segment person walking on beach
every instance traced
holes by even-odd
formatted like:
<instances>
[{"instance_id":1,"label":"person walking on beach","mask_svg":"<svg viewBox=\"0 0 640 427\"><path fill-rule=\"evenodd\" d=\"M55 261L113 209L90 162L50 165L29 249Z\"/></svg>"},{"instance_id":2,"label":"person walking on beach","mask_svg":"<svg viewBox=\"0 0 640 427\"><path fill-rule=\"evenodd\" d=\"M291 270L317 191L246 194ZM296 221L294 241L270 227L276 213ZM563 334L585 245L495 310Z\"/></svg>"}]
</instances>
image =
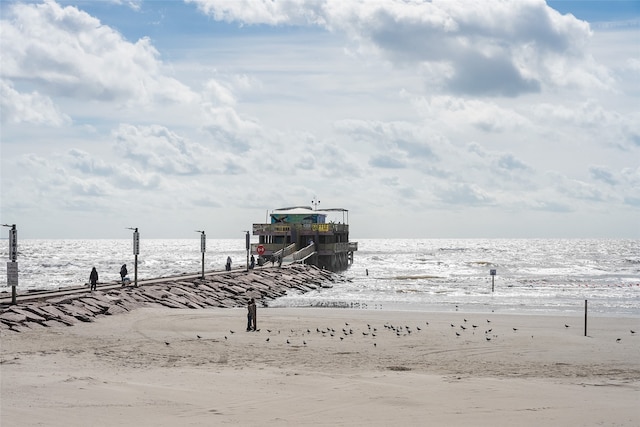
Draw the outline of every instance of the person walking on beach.
<instances>
[{"instance_id":1,"label":"person walking on beach","mask_svg":"<svg viewBox=\"0 0 640 427\"><path fill-rule=\"evenodd\" d=\"M120 270L120 274L122 283L122 286L125 286L125 277L127 276L128 272L126 265L127 264L123 264Z\"/></svg>"},{"instance_id":2,"label":"person walking on beach","mask_svg":"<svg viewBox=\"0 0 640 427\"><path fill-rule=\"evenodd\" d=\"M226 266L226 271L230 271L231 269L232 260L231 260L230 256L227 257Z\"/></svg>"},{"instance_id":3,"label":"person walking on beach","mask_svg":"<svg viewBox=\"0 0 640 427\"><path fill-rule=\"evenodd\" d=\"M92 291L97 289L98 273L95 267L93 267L90 274L90 285L91 283L90 290Z\"/></svg>"},{"instance_id":4,"label":"person walking on beach","mask_svg":"<svg viewBox=\"0 0 640 427\"><path fill-rule=\"evenodd\" d=\"M254 269L255 265L255 259L254 255L251 255L250 262L250 267L248 268L253 269Z\"/></svg>"},{"instance_id":5,"label":"person walking on beach","mask_svg":"<svg viewBox=\"0 0 640 427\"><path fill-rule=\"evenodd\" d=\"M257 325L257 309L256 304L254 298L251 298L249 306L249 310L251 314L251 327L253 331L256 331Z\"/></svg>"},{"instance_id":6,"label":"person walking on beach","mask_svg":"<svg viewBox=\"0 0 640 427\"><path fill-rule=\"evenodd\" d=\"M252 330L253 320L253 316L252 318L253 313L252 308L252 303L253 299L249 301L247 307L247 326L246 331L250 331Z\"/></svg>"}]
</instances>

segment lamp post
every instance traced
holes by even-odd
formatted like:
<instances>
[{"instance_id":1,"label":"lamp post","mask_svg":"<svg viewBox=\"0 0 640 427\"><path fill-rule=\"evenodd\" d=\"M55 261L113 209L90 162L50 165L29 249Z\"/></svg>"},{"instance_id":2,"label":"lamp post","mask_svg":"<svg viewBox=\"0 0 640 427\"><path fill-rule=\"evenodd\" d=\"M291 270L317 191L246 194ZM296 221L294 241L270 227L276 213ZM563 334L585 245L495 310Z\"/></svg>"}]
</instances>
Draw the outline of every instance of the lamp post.
<instances>
[{"instance_id":1,"label":"lamp post","mask_svg":"<svg viewBox=\"0 0 640 427\"><path fill-rule=\"evenodd\" d=\"M318 204L320 204L320 200L316 199L318 198L314 196L314 197L312 201L313 207L314 205L314 210L318 210L317 209Z\"/></svg>"},{"instance_id":2,"label":"lamp post","mask_svg":"<svg viewBox=\"0 0 640 427\"><path fill-rule=\"evenodd\" d=\"M250 233L248 230L244 232L247 234L245 235L246 245L247 256L246 259L246 269L247 273L249 270L249 266L250 246Z\"/></svg>"},{"instance_id":3,"label":"lamp post","mask_svg":"<svg viewBox=\"0 0 640 427\"><path fill-rule=\"evenodd\" d=\"M196 232L201 233L201 245L202 265L202 279L206 278L205 277L205 262L206 242L206 235L204 230L200 231L201 230L196 230Z\"/></svg>"},{"instance_id":4,"label":"lamp post","mask_svg":"<svg viewBox=\"0 0 640 427\"><path fill-rule=\"evenodd\" d=\"M16 305L16 288L18 284L18 274L17 251L17 232L16 225L2 224L6 227L10 227L9 234L9 257L10 261L7 264L7 285L12 287L12 304Z\"/></svg>"},{"instance_id":5,"label":"lamp post","mask_svg":"<svg viewBox=\"0 0 640 427\"><path fill-rule=\"evenodd\" d=\"M137 287L138 285L138 266L139 244L139 234L137 226L134 228L130 227L127 229L133 230L133 243L134 265L134 286Z\"/></svg>"}]
</instances>

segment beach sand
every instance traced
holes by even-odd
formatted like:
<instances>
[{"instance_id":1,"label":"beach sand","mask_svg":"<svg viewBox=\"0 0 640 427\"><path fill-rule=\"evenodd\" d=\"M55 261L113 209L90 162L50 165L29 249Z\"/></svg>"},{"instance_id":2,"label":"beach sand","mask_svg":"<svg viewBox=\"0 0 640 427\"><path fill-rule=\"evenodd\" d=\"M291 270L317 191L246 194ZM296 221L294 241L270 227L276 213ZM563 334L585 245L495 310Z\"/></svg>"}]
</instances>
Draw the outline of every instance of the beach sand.
<instances>
[{"instance_id":1,"label":"beach sand","mask_svg":"<svg viewBox=\"0 0 640 427\"><path fill-rule=\"evenodd\" d=\"M1 354L1 426L89 426L122 425L155 426L220 425L415 425L478 426L601 425L640 426L640 319L590 317L588 338L584 336L583 317L526 315L303 308L297 309L258 308L258 332L246 332L246 309L211 309L193 310L142 308L129 313L99 318L94 322L65 327L40 328L20 333L3 331Z\"/></svg>"}]
</instances>

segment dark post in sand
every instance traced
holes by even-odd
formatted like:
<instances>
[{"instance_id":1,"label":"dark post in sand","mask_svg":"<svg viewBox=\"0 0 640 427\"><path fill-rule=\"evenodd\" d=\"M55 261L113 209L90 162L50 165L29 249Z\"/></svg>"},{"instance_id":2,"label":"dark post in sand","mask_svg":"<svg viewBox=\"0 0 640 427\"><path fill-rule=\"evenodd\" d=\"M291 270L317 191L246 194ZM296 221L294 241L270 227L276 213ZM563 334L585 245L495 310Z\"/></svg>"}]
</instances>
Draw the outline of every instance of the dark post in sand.
<instances>
[{"instance_id":1,"label":"dark post in sand","mask_svg":"<svg viewBox=\"0 0 640 427\"><path fill-rule=\"evenodd\" d=\"M586 338L587 334L587 312L588 300L585 299L585 310L584 327L584 335Z\"/></svg>"}]
</instances>

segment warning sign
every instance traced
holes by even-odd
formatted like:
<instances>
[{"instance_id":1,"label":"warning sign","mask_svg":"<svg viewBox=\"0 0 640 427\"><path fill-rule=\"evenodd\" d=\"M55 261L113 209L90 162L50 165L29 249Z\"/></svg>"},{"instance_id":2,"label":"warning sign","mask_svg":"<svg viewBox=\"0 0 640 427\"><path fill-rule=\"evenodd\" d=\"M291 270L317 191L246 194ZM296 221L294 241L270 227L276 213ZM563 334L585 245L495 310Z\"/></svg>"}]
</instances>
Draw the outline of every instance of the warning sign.
<instances>
[{"instance_id":1,"label":"warning sign","mask_svg":"<svg viewBox=\"0 0 640 427\"><path fill-rule=\"evenodd\" d=\"M16 262L7 262L7 286L18 286L18 263Z\"/></svg>"}]
</instances>

